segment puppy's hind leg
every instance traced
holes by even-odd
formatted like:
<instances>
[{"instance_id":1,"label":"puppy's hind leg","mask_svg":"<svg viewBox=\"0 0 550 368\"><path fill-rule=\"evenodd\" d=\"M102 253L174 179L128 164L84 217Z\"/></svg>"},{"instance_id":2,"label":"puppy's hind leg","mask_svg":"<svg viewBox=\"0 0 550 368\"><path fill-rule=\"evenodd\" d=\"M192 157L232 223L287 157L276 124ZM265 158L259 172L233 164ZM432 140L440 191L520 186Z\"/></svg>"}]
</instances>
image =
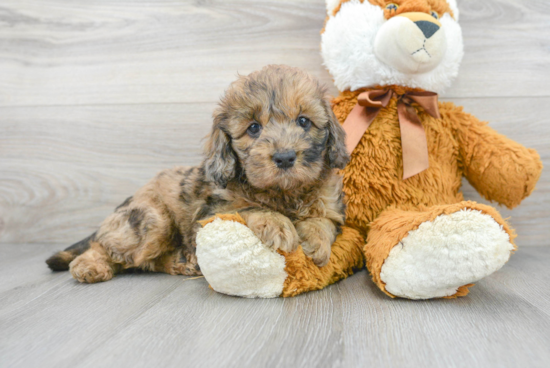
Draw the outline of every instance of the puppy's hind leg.
<instances>
[{"instance_id":1,"label":"puppy's hind leg","mask_svg":"<svg viewBox=\"0 0 550 368\"><path fill-rule=\"evenodd\" d=\"M70 263L70 270L74 278L83 283L95 283L109 280L117 273L129 268L139 268L143 270L151 270L154 260L165 252L174 249L168 236L171 223L170 218L157 203L153 201L146 191L136 194L133 200L118 209L104 220L90 245L89 249Z\"/></svg>"},{"instance_id":2,"label":"puppy's hind leg","mask_svg":"<svg viewBox=\"0 0 550 368\"><path fill-rule=\"evenodd\" d=\"M172 251L164 253L164 254L155 260L155 262L153 271L167 273L171 275L178 275L195 276L202 275L200 268L197 262L197 256L193 253L185 252L183 248L179 248Z\"/></svg>"},{"instance_id":3,"label":"puppy's hind leg","mask_svg":"<svg viewBox=\"0 0 550 368\"><path fill-rule=\"evenodd\" d=\"M80 282L85 283L96 283L110 280L116 273L120 272L120 265L115 264L105 249L98 242L92 241L89 249L70 263L69 269L73 277Z\"/></svg>"},{"instance_id":4,"label":"puppy's hind leg","mask_svg":"<svg viewBox=\"0 0 550 368\"><path fill-rule=\"evenodd\" d=\"M179 204L177 197L180 191L180 181L176 170L163 171L123 203L110 215L104 220L95 235L89 250L72 261L70 265L71 272L78 281L91 283L109 280L117 273L130 268L137 268L148 271L154 271L158 259L182 245L181 234L176 227L174 220L176 216L167 202Z\"/></svg>"}]
</instances>

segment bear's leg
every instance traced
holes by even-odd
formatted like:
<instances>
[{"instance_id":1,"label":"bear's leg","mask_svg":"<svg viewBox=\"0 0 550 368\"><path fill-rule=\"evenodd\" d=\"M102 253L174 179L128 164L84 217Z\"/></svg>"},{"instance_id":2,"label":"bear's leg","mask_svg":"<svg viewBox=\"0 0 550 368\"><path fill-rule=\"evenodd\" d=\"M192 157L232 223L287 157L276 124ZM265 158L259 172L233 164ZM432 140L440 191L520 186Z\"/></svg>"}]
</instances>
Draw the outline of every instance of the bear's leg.
<instances>
[{"instance_id":1,"label":"bear's leg","mask_svg":"<svg viewBox=\"0 0 550 368\"><path fill-rule=\"evenodd\" d=\"M467 201L449 205L436 206L421 210L407 211L396 209L387 209L372 223L365 248L368 269L375 283L388 295L412 299L422 299L464 296L472 284L500 269L508 260L515 247L513 240L515 235L495 209L489 206Z\"/></svg>"},{"instance_id":2,"label":"bear's leg","mask_svg":"<svg viewBox=\"0 0 550 368\"><path fill-rule=\"evenodd\" d=\"M305 255L301 247L291 253L276 251L262 243L246 225L244 219L237 214L215 215L217 216L202 223L204 227L197 233L197 257L201 271L213 289L221 293L238 296L267 298L280 296L287 297L294 296L308 291L321 289L352 274L356 270L364 267L364 256L362 250L364 239L358 232L345 226L332 246L329 263L325 267L318 268L311 259Z\"/></svg>"},{"instance_id":3,"label":"bear's leg","mask_svg":"<svg viewBox=\"0 0 550 368\"><path fill-rule=\"evenodd\" d=\"M305 255L301 247L296 251L289 254L285 254L286 265L285 270L288 275L285 281L281 296L286 297L295 296L308 291L319 290L351 275L356 271L362 269L365 265L365 260L361 248L364 243L364 239L359 232L349 227L343 226L341 234L337 236L335 241L331 247L331 252L328 264L319 268L312 259Z\"/></svg>"}]
</instances>

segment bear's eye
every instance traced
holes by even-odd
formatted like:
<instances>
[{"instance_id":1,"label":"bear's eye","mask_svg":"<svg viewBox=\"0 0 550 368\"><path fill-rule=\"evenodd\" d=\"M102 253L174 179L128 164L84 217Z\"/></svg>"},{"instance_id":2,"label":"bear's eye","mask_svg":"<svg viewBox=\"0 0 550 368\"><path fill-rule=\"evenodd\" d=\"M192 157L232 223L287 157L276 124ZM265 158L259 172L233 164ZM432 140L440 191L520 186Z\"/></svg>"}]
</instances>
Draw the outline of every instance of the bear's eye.
<instances>
[{"instance_id":1,"label":"bear's eye","mask_svg":"<svg viewBox=\"0 0 550 368\"><path fill-rule=\"evenodd\" d=\"M299 124L303 129L307 130L310 128L312 123L311 120L305 117L302 116L297 119L298 126Z\"/></svg>"},{"instance_id":2,"label":"bear's eye","mask_svg":"<svg viewBox=\"0 0 550 368\"><path fill-rule=\"evenodd\" d=\"M397 11L398 7L399 7L398 5L394 3L391 3L387 5L386 8L388 11L393 12Z\"/></svg>"},{"instance_id":3,"label":"bear's eye","mask_svg":"<svg viewBox=\"0 0 550 368\"><path fill-rule=\"evenodd\" d=\"M254 122L248 127L247 131L248 135L254 138L258 137L261 131L261 125L256 122Z\"/></svg>"},{"instance_id":4,"label":"bear's eye","mask_svg":"<svg viewBox=\"0 0 550 368\"><path fill-rule=\"evenodd\" d=\"M435 19L439 19L439 14L437 12L433 11L431 12L431 16L435 18Z\"/></svg>"}]
</instances>

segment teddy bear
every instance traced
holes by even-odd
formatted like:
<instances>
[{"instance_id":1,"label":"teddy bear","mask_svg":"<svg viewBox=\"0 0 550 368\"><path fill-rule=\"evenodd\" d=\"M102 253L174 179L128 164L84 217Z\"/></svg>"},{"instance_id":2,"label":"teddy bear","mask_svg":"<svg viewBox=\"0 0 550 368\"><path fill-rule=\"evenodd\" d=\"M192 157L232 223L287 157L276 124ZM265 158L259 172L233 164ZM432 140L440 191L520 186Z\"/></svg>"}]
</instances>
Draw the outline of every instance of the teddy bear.
<instances>
[{"instance_id":1,"label":"teddy bear","mask_svg":"<svg viewBox=\"0 0 550 368\"><path fill-rule=\"evenodd\" d=\"M213 289L222 293L246 297L286 297L321 289L356 272L366 266L374 283L388 296L412 299L453 298L466 295L473 284L500 269L515 250L515 233L494 207L465 200L460 190L463 176L484 198L513 209L533 191L542 171L542 163L536 151L525 147L502 135L452 103L438 101L438 96L456 79L463 54L463 43L456 0L326 0L327 18L322 32L321 51L324 63L340 93L333 101L333 111L347 133L346 145L352 159L342 172L347 209L345 226L333 245L329 263L320 269L299 249L292 253L276 252L263 245L238 214L216 216L204 222L197 236L197 256L202 272Z\"/></svg>"}]
</instances>

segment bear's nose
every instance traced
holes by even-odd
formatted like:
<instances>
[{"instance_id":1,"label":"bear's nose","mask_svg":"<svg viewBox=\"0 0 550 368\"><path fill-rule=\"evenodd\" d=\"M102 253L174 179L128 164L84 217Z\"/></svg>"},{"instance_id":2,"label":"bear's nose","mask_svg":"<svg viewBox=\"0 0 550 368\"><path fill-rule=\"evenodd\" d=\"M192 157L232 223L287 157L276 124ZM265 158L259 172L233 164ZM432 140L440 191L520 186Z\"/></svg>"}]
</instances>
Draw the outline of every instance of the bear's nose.
<instances>
[{"instance_id":1,"label":"bear's nose","mask_svg":"<svg viewBox=\"0 0 550 368\"><path fill-rule=\"evenodd\" d=\"M278 168L287 169L293 166L294 166L296 159L296 152L292 150L289 151L274 153L273 158L273 160L277 166Z\"/></svg>"},{"instance_id":2,"label":"bear's nose","mask_svg":"<svg viewBox=\"0 0 550 368\"><path fill-rule=\"evenodd\" d=\"M422 32L426 38L430 39L429 38L438 31L440 27L436 24L428 21L421 21L423 20L414 22Z\"/></svg>"}]
</instances>

